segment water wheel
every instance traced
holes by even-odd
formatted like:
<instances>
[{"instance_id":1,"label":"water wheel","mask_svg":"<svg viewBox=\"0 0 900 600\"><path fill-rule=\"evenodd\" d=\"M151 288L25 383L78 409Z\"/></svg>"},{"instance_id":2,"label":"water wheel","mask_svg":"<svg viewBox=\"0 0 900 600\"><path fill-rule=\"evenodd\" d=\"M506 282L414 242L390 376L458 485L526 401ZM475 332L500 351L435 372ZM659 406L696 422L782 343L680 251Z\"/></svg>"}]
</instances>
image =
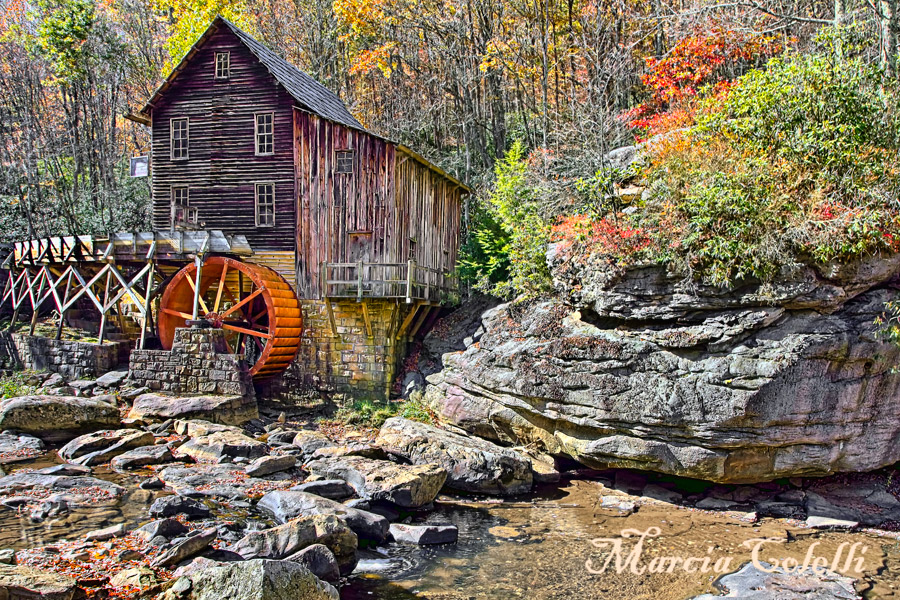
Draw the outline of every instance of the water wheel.
<instances>
[{"instance_id":1,"label":"water wheel","mask_svg":"<svg viewBox=\"0 0 900 600\"><path fill-rule=\"evenodd\" d=\"M202 268L200 282L199 317L223 329L231 352L245 358L251 367L250 372L255 378L265 378L283 372L293 360L299 348L302 329L302 315L298 299L288 283L278 274L269 268L224 257L214 256L207 259ZM165 289L160 304L158 328L162 347L171 349L176 328L183 327L192 316L196 275L196 265L192 264L177 272Z\"/></svg>"}]
</instances>

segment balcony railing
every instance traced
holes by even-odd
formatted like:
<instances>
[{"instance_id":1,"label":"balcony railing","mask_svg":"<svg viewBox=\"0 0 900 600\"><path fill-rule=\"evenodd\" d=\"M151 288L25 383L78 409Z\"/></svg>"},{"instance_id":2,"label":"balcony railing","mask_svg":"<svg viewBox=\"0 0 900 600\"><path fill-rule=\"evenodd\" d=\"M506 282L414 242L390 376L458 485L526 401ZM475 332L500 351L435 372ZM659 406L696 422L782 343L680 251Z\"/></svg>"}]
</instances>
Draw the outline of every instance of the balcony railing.
<instances>
[{"instance_id":1,"label":"balcony railing","mask_svg":"<svg viewBox=\"0 0 900 600\"><path fill-rule=\"evenodd\" d=\"M403 298L409 303L418 300L430 302L440 302L446 299L448 294L457 292L457 281L454 275L431 268L422 266L411 260L405 263L322 263L320 271L320 287L325 298L355 298L358 302L368 298Z\"/></svg>"}]
</instances>

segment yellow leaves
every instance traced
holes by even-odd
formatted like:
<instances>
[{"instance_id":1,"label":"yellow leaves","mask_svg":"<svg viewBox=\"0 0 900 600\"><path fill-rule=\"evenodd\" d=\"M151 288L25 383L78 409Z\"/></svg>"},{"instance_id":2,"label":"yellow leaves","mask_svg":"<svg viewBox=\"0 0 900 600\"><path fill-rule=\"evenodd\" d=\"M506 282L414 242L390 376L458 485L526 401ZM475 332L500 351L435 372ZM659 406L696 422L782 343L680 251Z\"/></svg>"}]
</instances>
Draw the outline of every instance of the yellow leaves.
<instances>
[{"instance_id":1,"label":"yellow leaves","mask_svg":"<svg viewBox=\"0 0 900 600\"><path fill-rule=\"evenodd\" d=\"M164 67L164 73L168 73L188 52L192 46L217 15L221 15L252 34L254 29L248 7L244 0L153 0L155 8L162 12L171 12L170 38L164 43L170 60Z\"/></svg>"},{"instance_id":2,"label":"yellow leaves","mask_svg":"<svg viewBox=\"0 0 900 600\"><path fill-rule=\"evenodd\" d=\"M376 48L362 51L353 59L351 68L350 70L351 74L364 74L376 69L380 71L385 78L389 78L393 72L391 57L392 52L397 45L397 42L389 42Z\"/></svg>"}]
</instances>

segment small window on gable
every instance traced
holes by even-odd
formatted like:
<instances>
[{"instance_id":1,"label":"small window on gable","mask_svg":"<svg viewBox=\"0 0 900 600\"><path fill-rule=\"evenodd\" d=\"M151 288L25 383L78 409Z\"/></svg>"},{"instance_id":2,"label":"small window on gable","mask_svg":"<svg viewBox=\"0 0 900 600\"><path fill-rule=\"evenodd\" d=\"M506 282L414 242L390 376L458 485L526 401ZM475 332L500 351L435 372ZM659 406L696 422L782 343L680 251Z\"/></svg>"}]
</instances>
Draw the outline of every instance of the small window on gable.
<instances>
[{"instance_id":1,"label":"small window on gable","mask_svg":"<svg viewBox=\"0 0 900 600\"><path fill-rule=\"evenodd\" d=\"M228 79L230 76L230 52L217 52L215 55L215 79Z\"/></svg>"},{"instance_id":2,"label":"small window on gable","mask_svg":"<svg viewBox=\"0 0 900 600\"><path fill-rule=\"evenodd\" d=\"M268 183L256 184L256 227L268 227L276 225L275 224L274 184Z\"/></svg>"},{"instance_id":3,"label":"small window on gable","mask_svg":"<svg viewBox=\"0 0 900 600\"><path fill-rule=\"evenodd\" d=\"M335 173L341 173L348 174L353 172L353 164L354 154L353 150L341 150L336 151L335 162Z\"/></svg>"},{"instance_id":4,"label":"small window on gable","mask_svg":"<svg viewBox=\"0 0 900 600\"><path fill-rule=\"evenodd\" d=\"M183 160L188 158L189 136L189 123L188 118L173 118L170 122L171 159L176 160Z\"/></svg>"},{"instance_id":5,"label":"small window on gable","mask_svg":"<svg viewBox=\"0 0 900 600\"><path fill-rule=\"evenodd\" d=\"M269 155L274 153L274 138L273 121L274 117L273 113L261 113L255 115L255 151L256 155Z\"/></svg>"}]
</instances>

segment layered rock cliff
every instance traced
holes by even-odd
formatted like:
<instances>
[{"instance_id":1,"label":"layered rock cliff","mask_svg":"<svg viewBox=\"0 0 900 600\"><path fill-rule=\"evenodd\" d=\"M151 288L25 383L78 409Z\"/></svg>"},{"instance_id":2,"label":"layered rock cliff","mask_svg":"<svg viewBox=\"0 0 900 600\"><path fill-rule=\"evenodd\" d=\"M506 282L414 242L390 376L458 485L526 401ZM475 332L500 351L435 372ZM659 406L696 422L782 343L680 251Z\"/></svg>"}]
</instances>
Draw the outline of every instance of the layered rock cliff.
<instances>
[{"instance_id":1,"label":"layered rock cliff","mask_svg":"<svg viewBox=\"0 0 900 600\"><path fill-rule=\"evenodd\" d=\"M898 296L892 284L900 267L900 257L876 258L853 264L792 268L771 286L750 285L732 290L705 288L655 265L620 272L600 265L574 265L549 254L558 292L555 298L523 304L504 304L481 313L480 328L461 334L462 348L442 354L443 370L429 376L425 398L444 419L481 436L509 443L530 443L554 455L568 455L589 466L638 468L722 482L756 482L788 476L871 470L900 460L900 349L879 339L874 322L888 300ZM431 340L432 347L447 350L446 343Z\"/></svg>"}]
</instances>

